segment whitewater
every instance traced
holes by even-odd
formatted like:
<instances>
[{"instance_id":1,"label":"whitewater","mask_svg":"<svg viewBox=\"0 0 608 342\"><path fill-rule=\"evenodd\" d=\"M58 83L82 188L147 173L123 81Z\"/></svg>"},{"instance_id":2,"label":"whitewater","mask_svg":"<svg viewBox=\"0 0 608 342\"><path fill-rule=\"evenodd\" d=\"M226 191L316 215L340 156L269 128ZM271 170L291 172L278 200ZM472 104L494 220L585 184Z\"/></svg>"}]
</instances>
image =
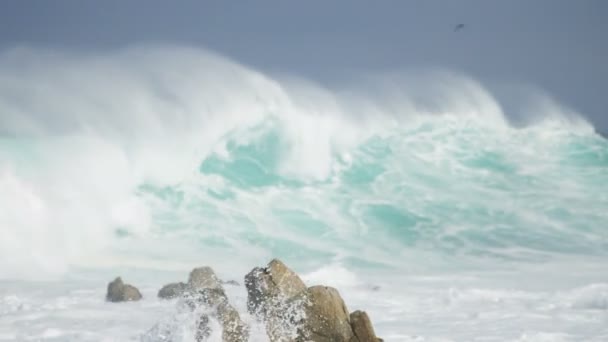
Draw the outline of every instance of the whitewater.
<instances>
[{"instance_id":1,"label":"whitewater","mask_svg":"<svg viewBox=\"0 0 608 342\"><path fill-rule=\"evenodd\" d=\"M301 275L308 285L325 284L337 287L351 310L367 310L379 336L389 341L608 341L608 143L582 116L530 86L519 104L507 103L475 79L454 71L432 70L367 74L331 87L291 75L258 71L206 50L172 46L141 46L108 52L64 52L27 48L6 49L0 55L0 341L158 341L154 327L164 323L185 341L192 341L194 324L177 314L174 302L157 300L156 293L163 284L184 279L193 267L211 265L222 278L242 281L245 273L277 256ZM145 298L137 303L105 303L106 284L117 275L140 288ZM266 341L263 331L245 311L246 293L244 286L229 287L228 295L253 328L252 341Z\"/></svg>"}]
</instances>

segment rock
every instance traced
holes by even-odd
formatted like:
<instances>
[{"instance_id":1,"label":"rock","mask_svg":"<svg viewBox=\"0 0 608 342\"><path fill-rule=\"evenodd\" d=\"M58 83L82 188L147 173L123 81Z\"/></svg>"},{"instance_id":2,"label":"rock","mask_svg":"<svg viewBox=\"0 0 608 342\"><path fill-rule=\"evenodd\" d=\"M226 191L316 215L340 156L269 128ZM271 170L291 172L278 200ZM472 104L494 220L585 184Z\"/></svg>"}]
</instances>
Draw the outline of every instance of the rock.
<instances>
[{"instance_id":1,"label":"rock","mask_svg":"<svg viewBox=\"0 0 608 342\"><path fill-rule=\"evenodd\" d=\"M274 258L269 264L266 269L266 271L270 276L270 281L274 284L275 290L278 294L286 298L292 298L307 290L306 286L299 276L280 261Z\"/></svg>"},{"instance_id":2,"label":"rock","mask_svg":"<svg viewBox=\"0 0 608 342\"><path fill-rule=\"evenodd\" d=\"M239 282L238 282L234 280L230 280L226 281L222 281L220 282L224 285L239 286L240 286Z\"/></svg>"},{"instance_id":3,"label":"rock","mask_svg":"<svg viewBox=\"0 0 608 342\"><path fill-rule=\"evenodd\" d=\"M188 283L188 287L192 290L211 288L218 289L223 289L220 281L211 267L206 266L193 269L190 273Z\"/></svg>"},{"instance_id":4,"label":"rock","mask_svg":"<svg viewBox=\"0 0 608 342\"><path fill-rule=\"evenodd\" d=\"M178 283L171 283L164 286L160 289L158 293L158 297L162 299L172 299L180 296L185 292L188 287L186 283L180 282Z\"/></svg>"},{"instance_id":5,"label":"rock","mask_svg":"<svg viewBox=\"0 0 608 342\"><path fill-rule=\"evenodd\" d=\"M350 321L351 325L355 338L352 342L378 342L383 340L376 337L374 330L369 317L366 312L360 310L350 313Z\"/></svg>"},{"instance_id":6,"label":"rock","mask_svg":"<svg viewBox=\"0 0 608 342\"><path fill-rule=\"evenodd\" d=\"M202 315L199 319L197 323L197 328L195 336L195 341L200 342L204 341L208 339L212 332L211 328L209 327L210 323L209 316L205 315Z\"/></svg>"},{"instance_id":7,"label":"rock","mask_svg":"<svg viewBox=\"0 0 608 342\"><path fill-rule=\"evenodd\" d=\"M257 267L245 276L245 284L247 291L247 309L264 323L268 337L271 342L383 342L376 335L368 315L362 311L356 311L350 314L338 291L331 287L319 286L307 287L298 275L280 261L275 259L264 268ZM187 284L181 283L168 284L159 291L159 297L168 299L183 294L177 305L186 305L185 309L197 317L195 338L198 342L209 340L218 322L222 328L222 342L246 342L249 337L249 327L244 323L236 309L230 304L222 284L239 285L235 281L221 282L210 267L202 267L192 270ZM108 298L116 289L127 288L119 278L108 287Z\"/></svg>"},{"instance_id":8,"label":"rock","mask_svg":"<svg viewBox=\"0 0 608 342\"><path fill-rule=\"evenodd\" d=\"M121 278L117 277L116 279L108 284L107 291L106 300L112 302L134 301L138 301L143 297L137 288L133 286L128 284L124 284Z\"/></svg>"},{"instance_id":9,"label":"rock","mask_svg":"<svg viewBox=\"0 0 608 342\"><path fill-rule=\"evenodd\" d=\"M339 293L335 288L322 286L314 286L309 288L307 292L306 319L301 330L301 337L307 341L320 342L351 342L355 338L350 322L350 316L347 308Z\"/></svg>"},{"instance_id":10,"label":"rock","mask_svg":"<svg viewBox=\"0 0 608 342\"><path fill-rule=\"evenodd\" d=\"M241 319L237 310L228 303L228 301L226 301L217 307L217 313L219 320L222 325L222 338L224 342L244 342L248 341L249 331L248 327Z\"/></svg>"},{"instance_id":11,"label":"rock","mask_svg":"<svg viewBox=\"0 0 608 342\"><path fill-rule=\"evenodd\" d=\"M274 259L264 268L257 267L245 276L245 284L248 294L247 306L250 313L256 315L258 319L265 321L268 336L271 341L294 341L291 337L296 336L299 328L303 321L307 287L297 274L291 270L281 261Z\"/></svg>"},{"instance_id":12,"label":"rock","mask_svg":"<svg viewBox=\"0 0 608 342\"><path fill-rule=\"evenodd\" d=\"M247 309L252 314L261 314L265 305L265 300L270 296L270 281L268 276L263 268L256 267L246 275L244 280L247 291Z\"/></svg>"},{"instance_id":13,"label":"rock","mask_svg":"<svg viewBox=\"0 0 608 342\"><path fill-rule=\"evenodd\" d=\"M189 307L197 312L199 308L203 311L197 323L196 341L205 341L211 334L210 318L216 318L222 327L222 340L225 342L244 342L248 340L249 332L248 326L242 321L238 312L229 302L228 298L225 293L221 282L211 267L200 267L192 270L189 276L188 284L184 284L184 291L188 293L186 302Z\"/></svg>"},{"instance_id":14,"label":"rock","mask_svg":"<svg viewBox=\"0 0 608 342\"><path fill-rule=\"evenodd\" d=\"M204 313L199 320L197 334L197 341L202 341L210 335L211 331L209 326L210 316L216 318L220 323L222 327L222 340L225 342L247 342L249 334L247 325L242 321L238 312L229 302L227 297L223 289L211 288L207 288L198 291L195 297L196 302L206 308L208 313Z\"/></svg>"},{"instance_id":15,"label":"rock","mask_svg":"<svg viewBox=\"0 0 608 342\"><path fill-rule=\"evenodd\" d=\"M194 297L198 305L204 305L207 307L216 307L221 304L228 301L228 299L223 289L211 288L207 288L198 290Z\"/></svg>"},{"instance_id":16,"label":"rock","mask_svg":"<svg viewBox=\"0 0 608 342\"><path fill-rule=\"evenodd\" d=\"M247 306L250 313L258 315L265 316L267 310L271 307L288 301L306 291L306 286L297 274L288 268L285 264L274 258L265 269L257 267L245 276L245 283L248 294Z\"/></svg>"}]
</instances>

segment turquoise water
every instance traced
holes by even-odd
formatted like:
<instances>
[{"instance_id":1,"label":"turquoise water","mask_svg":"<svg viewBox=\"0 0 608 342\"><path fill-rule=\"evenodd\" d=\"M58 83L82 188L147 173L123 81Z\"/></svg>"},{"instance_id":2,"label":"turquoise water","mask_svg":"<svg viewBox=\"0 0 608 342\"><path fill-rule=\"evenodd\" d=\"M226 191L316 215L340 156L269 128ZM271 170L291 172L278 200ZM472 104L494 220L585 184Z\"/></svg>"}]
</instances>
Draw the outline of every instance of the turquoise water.
<instances>
[{"instance_id":1,"label":"turquoise water","mask_svg":"<svg viewBox=\"0 0 608 342\"><path fill-rule=\"evenodd\" d=\"M440 120L420 127L396 129L382 136L371 136L343 155L333 155L333 172L323 180L298 179L281 173L281 160L289 151L278 125L268 125L254 140L242 145L226 136L226 156L210 155L201 162L197 173L189 182L167 187L141 186L139 196L160 201L155 229L160 235L182 230L185 235L200 242L202 248L207 245L237 250L244 244L297 263L303 258L321 263L338 260L357 266L368 264L399 267L399 257L404 251L419 250L436 254L439 259L457 256L533 262L556 255L605 255L608 250L608 233L605 228L608 215L608 142L598 135L556 131L547 136L537 129L495 129L484 127L461 127L453 122ZM204 186L211 178L216 179L213 187Z\"/></svg>"},{"instance_id":2,"label":"turquoise water","mask_svg":"<svg viewBox=\"0 0 608 342\"><path fill-rule=\"evenodd\" d=\"M302 81L272 77L201 50L173 48L134 48L94 57L17 51L0 59L0 340L140 340L157 322L169 319L175 331L193 332L171 303L157 301L154 294L163 283L183 280L191 268L210 264L224 279L240 279L252 268L279 257L303 276L307 284L326 284L339 288L350 308L368 310L380 336L391 341L607 341L608 295L608 143L581 116L542 96L539 102L552 104L525 123L514 124L497 99L481 84L463 75L433 73L422 84L394 75L385 83L355 84L332 90ZM119 274L142 288L145 300L132 306L108 305L103 301L106 282ZM246 290L241 286L230 290L230 297L245 318ZM252 341L265 341L263 326Z\"/></svg>"}]
</instances>

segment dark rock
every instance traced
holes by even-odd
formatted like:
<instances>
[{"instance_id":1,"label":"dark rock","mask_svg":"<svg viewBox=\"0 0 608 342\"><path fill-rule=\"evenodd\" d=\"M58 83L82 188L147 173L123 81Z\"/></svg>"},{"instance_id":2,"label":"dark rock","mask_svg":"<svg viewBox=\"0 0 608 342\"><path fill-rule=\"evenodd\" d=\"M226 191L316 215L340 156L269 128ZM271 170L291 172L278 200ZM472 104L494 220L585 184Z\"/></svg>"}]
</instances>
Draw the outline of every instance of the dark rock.
<instances>
[{"instance_id":1,"label":"dark rock","mask_svg":"<svg viewBox=\"0 0 608 342\"><path fill-rule=\"evenodd\" d=\"M185 292L188 287L187 284L183 283L184 282L180 282L178 283L171 283L164 286L160 289L158 293L158 297L162 299L171 299L176 298L180 296Z\"/></svg>"},{"instance_id":2,"label":"dark rock","mask_svg":"<svg viewBox=\"0 0 608 342\"><path fill-rule=\"evenodd\" d=\"M264 269L259 267L256 267L246 275L244 281L247 291L247 309L252 314L261 314L265 305L265 301L269 295L270 280Z\"/></svg>"},{"instance_id":3,"label":"dark rock","mask_svg":"<svg viewBox=\"0 0 608 342\"><path fill-rule=\"evenodd\" d=\"M106 300L112 302L134 301L138 301L143 297L137 288L133 286L128 284L124 284L121 278L117 277L116 279L108 284L107 291Z\"/></svg>"}]
</instances>

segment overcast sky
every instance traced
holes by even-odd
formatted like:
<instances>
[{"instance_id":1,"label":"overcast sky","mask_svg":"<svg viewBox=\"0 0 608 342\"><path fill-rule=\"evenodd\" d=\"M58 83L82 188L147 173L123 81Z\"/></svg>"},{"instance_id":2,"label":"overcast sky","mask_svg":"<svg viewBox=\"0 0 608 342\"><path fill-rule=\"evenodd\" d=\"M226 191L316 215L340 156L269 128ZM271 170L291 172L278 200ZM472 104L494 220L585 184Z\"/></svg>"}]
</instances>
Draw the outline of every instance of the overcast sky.
<instances>
[{"instance_id":1,"label":"overcast sky","mask_svg":"<svg viewBox=\"0 0 608 342\"><path fill-rule=\"evenodd\" d=\"M266 1L128 1L118 0L88 1L72 0L36 1L2 0L0 4L0 48L5 49L23 45L76 50L104 50L144 43L171 43L209 48L258 69L294 73L324 83L331 83L352 72L385 71L426 67L442 67L467 73L483 82L530 83L546 90L561 102L585 114L602 130L608 130L608 0L429 0L371 1L348 0ZM454 25L464 23L464 29L454 32Z\"/></svg>"}]
</instances>

